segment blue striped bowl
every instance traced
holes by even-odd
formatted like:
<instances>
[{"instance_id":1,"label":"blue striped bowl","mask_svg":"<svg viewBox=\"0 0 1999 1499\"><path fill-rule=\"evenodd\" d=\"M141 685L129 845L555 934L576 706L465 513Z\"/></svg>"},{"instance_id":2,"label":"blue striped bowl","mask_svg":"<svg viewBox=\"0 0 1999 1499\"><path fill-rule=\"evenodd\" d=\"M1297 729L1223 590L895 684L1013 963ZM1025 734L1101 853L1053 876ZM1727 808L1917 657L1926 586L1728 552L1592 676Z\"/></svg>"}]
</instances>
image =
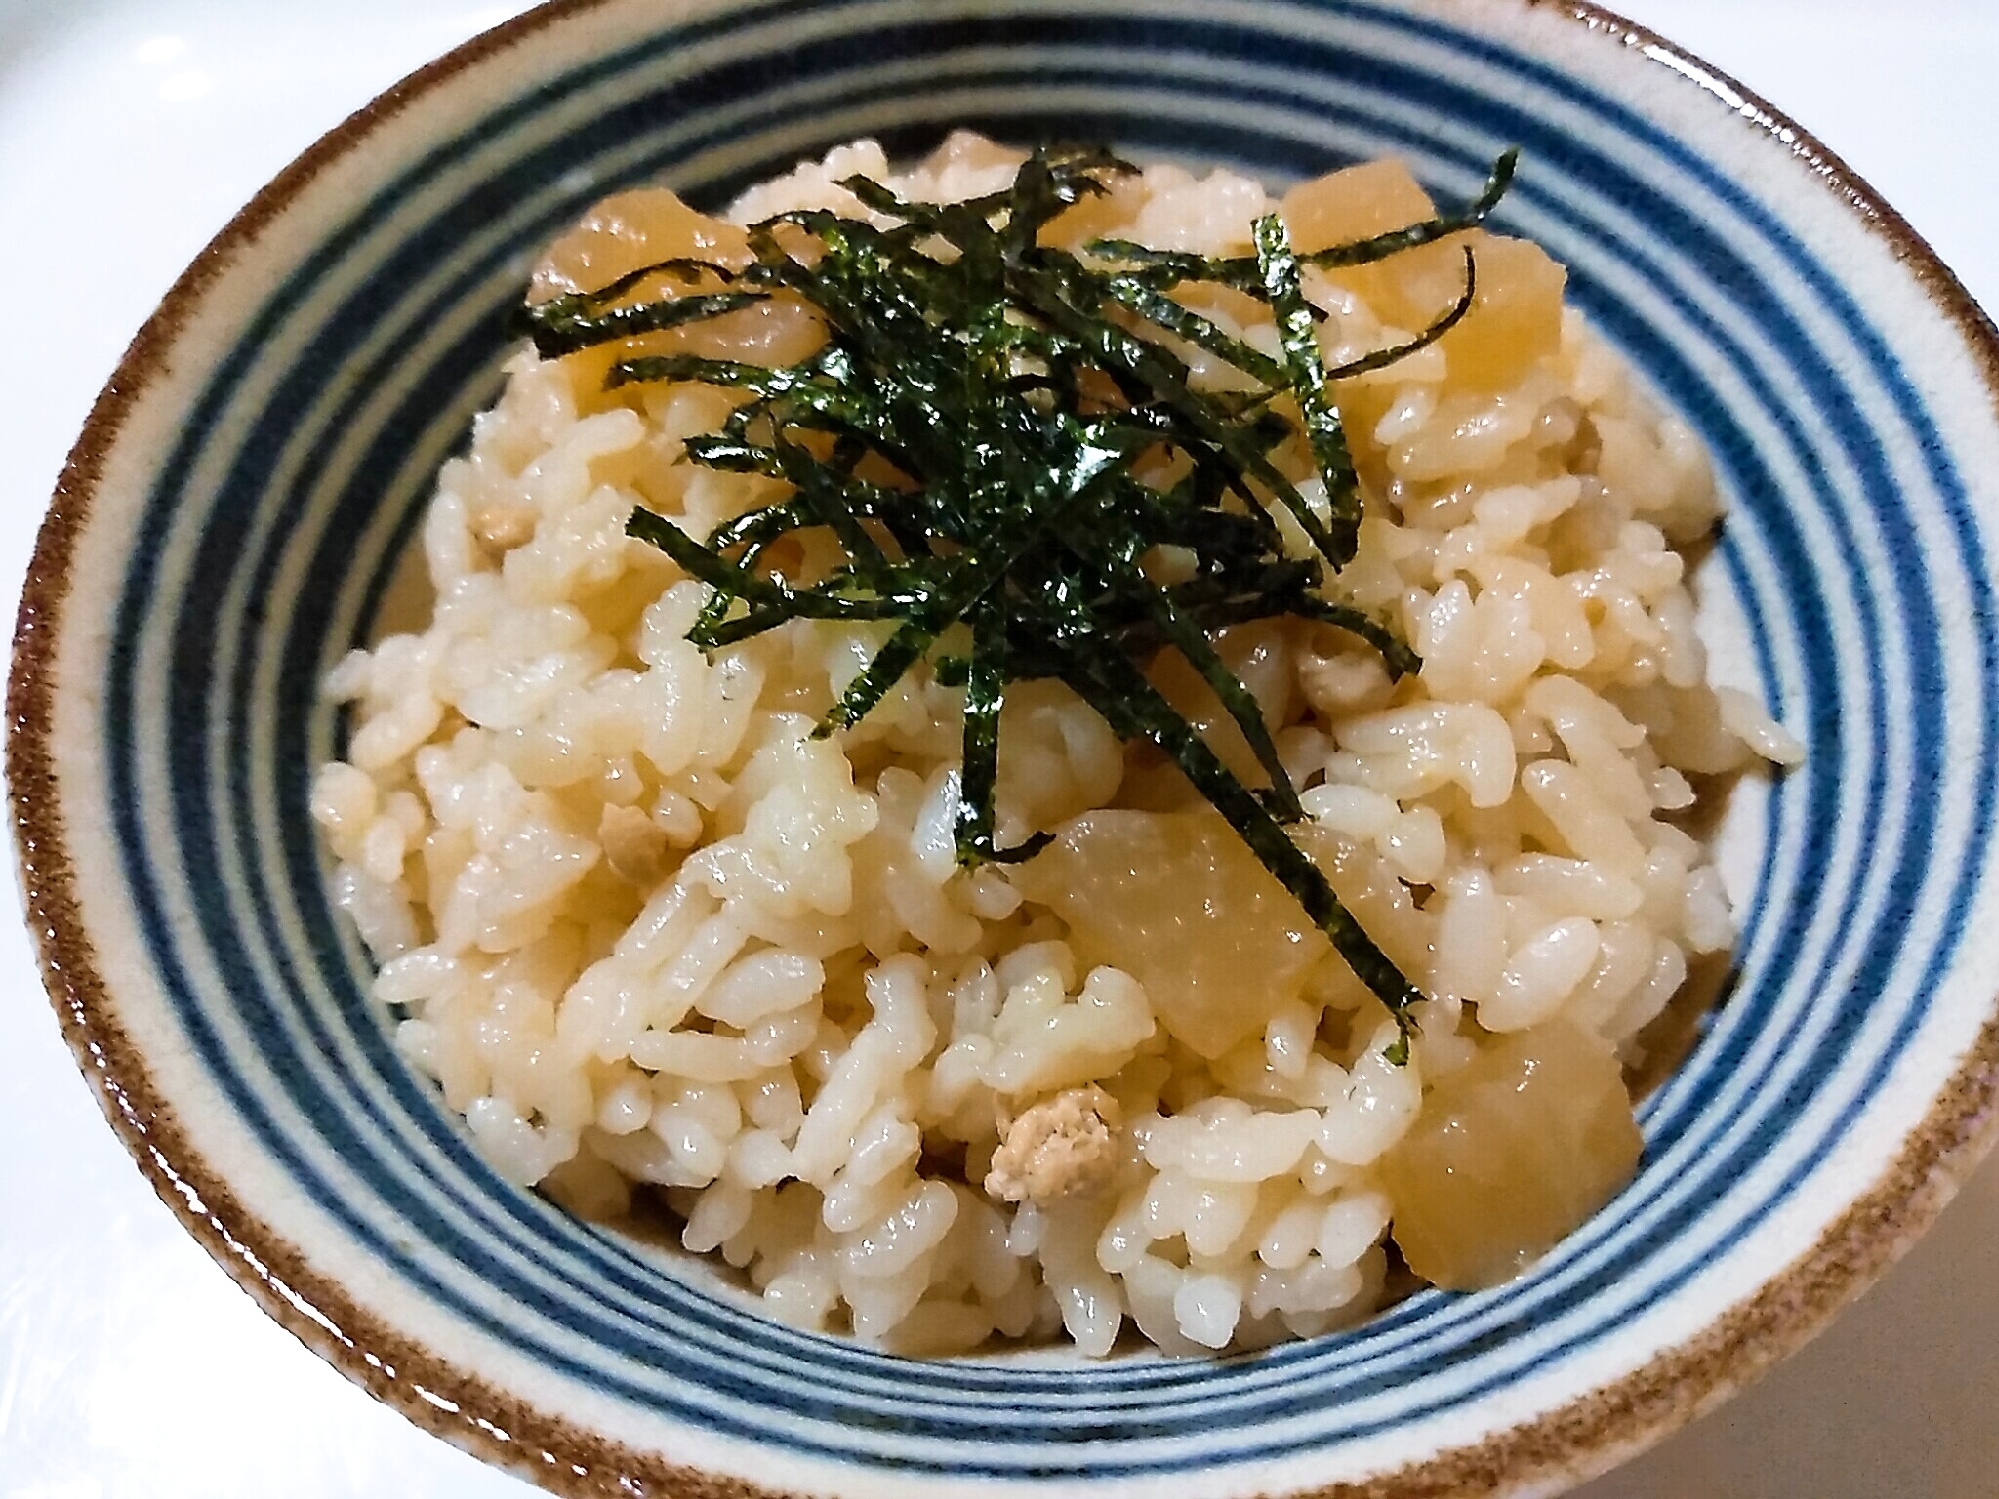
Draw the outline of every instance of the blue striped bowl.
<instances>
[{"instance_id":1,"label":"blue striped bowl","mask_svg":"<svg viewBox=\"0 0 1999 1499\"><path fill-rule=\"evenodd\" d=\"M1131 1496L1546 1494L1653 1439L1797 1344L1892 1259L1939 1208L1985 1142L1999 1039L1992 923L1999 645L1990 554L1999 498L1974 484L1999 470L1994 332L1917 238L1812 141L1703 66L1600 12L1521 0L569 0L483 38L385 96L289 169L191 268L134 346L77 447L36 553L16 642L8 765L29 912L62 1022L115 1127L188 1227L297 1335L416 1422L561 1491L598 1494L921 1496L1039 1492ZM1283 179L1397 152L1446 200L1467 197L1500 147L1521 143L1529 165L1500 218L1571 265L1574 298L1708 440L1735 508L1702 585L1721 675L1761 691L1810 745L1802 770L1737 798L1723 841L1744 927L1730 999L1646 1110L1647 1165L1625 1193L1520 1282L1472 1297L1422 1293L1359 1329L1230 1361L1080 1363L1061 1354L913 1363L771 1325L711 1275L578 1222L488 1171L433 1091L394 1057L352 932L334 915L306 807L308 771L339 739L314 683L372 625L439 465L494 389L532 251L607 189L657 177L710 204L803 154L864 133L915 151L958 123L1019 140L1054 133Z\"/></svg>"}]
</instances>

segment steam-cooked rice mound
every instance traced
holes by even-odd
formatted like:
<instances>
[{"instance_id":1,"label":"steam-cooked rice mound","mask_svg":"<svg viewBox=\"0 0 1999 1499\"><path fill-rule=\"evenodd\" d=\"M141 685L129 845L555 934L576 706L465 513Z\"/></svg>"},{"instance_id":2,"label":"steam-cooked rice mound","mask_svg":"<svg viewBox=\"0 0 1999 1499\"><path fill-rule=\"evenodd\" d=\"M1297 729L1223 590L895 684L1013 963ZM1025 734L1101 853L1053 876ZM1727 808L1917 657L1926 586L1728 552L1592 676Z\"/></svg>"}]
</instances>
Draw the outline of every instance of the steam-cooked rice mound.
<instances>
[{"instance_id":1,"label":"steam-cooked rice mound","mask_svg":"<svg viewBox=\"0 0 1999 1499\"><path fill-rule=\"evenodd\" d=\"M823 741L809 731L885 638L885 627L799 622L708 657L684 638L708 592L624 528L642 504L696 535L782 494L772 481L692 465L681 443L722 423L732 397L691 383L602 388L606 357L515 358L505 393L441 477L423 534L435 615L339 665L327 691L353 707L347 758L319 771L312 809L337 860L337 892L375 957L402 1054L433 1077L497 1169L590 1216L618 1216L642 1183L662 1189L692 1251L720 1253L780 1319L926 1355L1062 1334L1103 1355L1128 1323L1168 1352L1259 1346L1363 1318L1382 1295L1391 1232L1414 1270L1445 1285L1485 1285L1519 1270L1629 1179L1640 1148L1621 1069L1697 959L1732 941L1724 887L1685 817L1710 779L1798 750L1744 695L1709 688L1681 548L1709 534L1719 510L1707 463L1688 428L1648 406L1623 365L1562 302L1563 272L1534 246L1478 232L1358 271L1305 274L1329 365L1408 340L1460 294L1467 237L1480 265L1478 304L1440 344L1337 390L1369 502L1358 556L1331 587L1393 622L1425 664L1397 685L1372 649L1326 625L1276 621L1227 630L1219 648L1260 702L1311 817L1295 834L1369 933L1427 995L1408 1065L1387 1060L1397 1026L1229 828L1155 752L1129 748L1059 683L1011 685L1001 729L1000 843L1052 829L1057 842L1023 866L961 869L953 855L961 696L919 668L857 726ZM1108 235L1205 254L1246 254L1252 219L1280 207L1301 251L1429 218L1431 205L1398 165L1343 171L1274 200L1255 182L1156 166L1056 222L1069 245ZM595 288L642 264L711 252L736 232L645 190L612 198L550 252L537 292ZM901 176L865 141L752 191L730 216L739 224L802 205L863 212L835 181L857 171L939 202L1005 188L1020 158L970 136ZM651 345L772 364L809 353L812 330L777 303L651 338ZM1182 660L1151 674L1245 780L1255 771L1244 741ZM1279 346L1256 303L1208 290L1200 310L1268 353ZM1199 379L1227 373L1189 349Z\"/></svg>"}]
</instances>

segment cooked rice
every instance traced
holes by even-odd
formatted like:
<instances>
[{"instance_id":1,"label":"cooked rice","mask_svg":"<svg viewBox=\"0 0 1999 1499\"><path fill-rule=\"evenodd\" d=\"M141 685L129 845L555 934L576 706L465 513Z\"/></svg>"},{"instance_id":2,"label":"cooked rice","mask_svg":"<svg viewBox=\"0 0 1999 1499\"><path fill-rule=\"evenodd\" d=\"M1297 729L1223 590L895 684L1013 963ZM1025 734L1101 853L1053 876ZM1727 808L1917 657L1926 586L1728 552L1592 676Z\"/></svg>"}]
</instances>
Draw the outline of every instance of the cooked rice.
<instances>
[{"instance_id":1,"label":"cooked rice","mask_svg":"<svg viewBox=\"0 0 1999 1499\"><path fill-rule=\"evenodd\" d=\"M374 956L402 1055L434 1078L497 1169L590 1216L623 1214L635 1183L663 1187L689 1247L740 1268L774 1317L925 1355L1066 1333L1086 1354L1106 1354L1127 1322L1170 1353L1259 1346L1358 1320L1382 1295L1392 1206L1379 1166L1435 1087L1502 1039L1563 1019L1625 1051L1680 987L1692 960L1731 942L1727 895L1702 843L1670 819L1694 805L1693 781L1799 751L1746 695L1709 689L1680 547L1710 532L1719 506L1698 441L1647 403L1620 360L1570 311L1554 349L1497 392L1454 387L1442 347L1367 377L1372 427L1355 435L1374 492L1359 554L1338 585L1358 605L1388 611L1426 662L1419 681L1395 689L1371 652L1329 628L1284 622L1231 631L1223 650L1269 711L1345 901L1428 994L1410 1066L1388 1064L1389 1015L1323 946L1223 1020L1161 1011L1130 961L1032 871L1084 868L1096 840L1155 834L1146 811L1069 821L1110 803L1165 807L1177 794L1068 690L1043 682L1010 688L1002 738L999 835L1083 827L1030 865L961 871L953 855L960 698L918 670L856 727L826 742L808 730L883 638L879 629L801 622L707 658L684 638L706 591L623 530L635 503L679 518L695 534L772 498L768 481L690 466L679 445L727 414L717 390L655 384L605 394L561 364L517 355L505 394L442 474L424 531L435 617L341 663L327 691L354 710L347 758L319 771L312 809L338 862L336 891ZM1256 183L1159 166L1119 190L1097 232L1203 252L1243 252L1251 219L1277 206ZM905 176L864 141L753 190L731 214L740 223L801 205L861 211L835 181L858 170L914 197L948 201L1006 186L1017 158L963 136ZM1308 273L1332 360L1403 341L1353 289Z\"/></svg>"}]
</instances>

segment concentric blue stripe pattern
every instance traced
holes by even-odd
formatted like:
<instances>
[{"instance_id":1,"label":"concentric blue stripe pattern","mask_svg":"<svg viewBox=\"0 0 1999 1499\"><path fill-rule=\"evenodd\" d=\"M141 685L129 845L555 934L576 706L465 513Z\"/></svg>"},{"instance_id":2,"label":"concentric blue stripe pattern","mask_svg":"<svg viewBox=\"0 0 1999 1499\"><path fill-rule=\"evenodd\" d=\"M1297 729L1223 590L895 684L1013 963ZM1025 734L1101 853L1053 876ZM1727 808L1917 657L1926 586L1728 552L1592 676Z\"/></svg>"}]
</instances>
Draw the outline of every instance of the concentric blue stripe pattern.
<instances>
[{"instance_id":1,"label":"concentric blue stripe pattern","mask_svg":"<svg viewBox=\"0 0 1999 1499\"><path fill-rule=\"evenodd\" d=\"M187 1040L250 1138L354 1247L483 1335L592 1390L696 1428L864 1467L1006 1479L1113 1478L1276 1458L1347 1443L1505 1392L1657 1308L1792 1204L1929 1018L1991 848L1999 649L1984 532L1916 378L1844 281L1757 192L1615 99L1525 53L1389 7L1343 0L1100 4L1015 0L779 0L672 26L506 104L360 201L260 310L211 379L154 484L118 603L102 707L117 838L153 966ZM306 804L311 768L334 751L340 726L315 693L324 671L366 633L441 463L495 387L525 257L606 190L657 179L710 206L804 154L864 133L915 152L962 123L1011 139L1106 138L1139 155L1228 164L1279 182L1385 152L1403 156L1443 200L1469 197L1500 148L1521 144L1527 165L1498 226L1534 237L1571 268L1571 296L1707 441L1734 509L1705 581L1746 623L1750 671L1811 754L1768 792L1731 992L1695 1054L1647 1106L1648 1166L1624 1194L1522 1282L1474 1297L1422 1294L1354 1331L1229 1361L908 1363L769 1324L734 1297L506 1185L482 1164L431 1088L393 1055L357 943L333 909Z\"/></svg>"}]
</instances>

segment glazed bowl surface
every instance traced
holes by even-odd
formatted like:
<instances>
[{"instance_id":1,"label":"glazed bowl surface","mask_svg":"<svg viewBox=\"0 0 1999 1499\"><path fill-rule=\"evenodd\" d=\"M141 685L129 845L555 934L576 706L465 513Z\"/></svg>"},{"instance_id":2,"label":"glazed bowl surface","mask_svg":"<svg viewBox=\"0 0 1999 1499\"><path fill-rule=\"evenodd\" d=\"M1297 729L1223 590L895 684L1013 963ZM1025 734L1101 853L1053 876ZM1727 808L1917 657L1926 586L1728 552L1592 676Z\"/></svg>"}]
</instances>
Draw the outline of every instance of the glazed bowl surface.
<instances>
[{"instance_id":1,"label":"glazed bowl surface","mask_svg":"<svg viewBox=\"0 0 1999 1499\"><path fill-rule=\"evenodd\" d=\"M1923 245L1836 162L1724 79L1608 16L1530 1L818 0L818 4L576 0L530 14L423 72L326 139L266 192L192 267L130 352L74 453L30 572L10 695L9 779L31 921L70 1041L134 1156L198 1237L298 1336L425 1427L558 1490L586 1493L1389 1495L1553 1492L1665 1433L1796 1345L1909 1244L1973 1162L1989 1131L1999 956L1974 936L1990 919L1999 650L1989 546L1998 515L1993 332ZM1741 932L1728 989L1685 1062L1644 1104L1647 1162L1633 1185L1521 1281L1474 1297L1419 1294L1358 1329L1230 1361L1081 1360L1056 1352L919 1364L777 1326L707 1268L580 1222L490 1172L432 1089L397 1057L305 812L310 776L344 729L316 684L388 608L433 476L496 386L533 252L606 191L655 179L710 207L802 156L862 134L914 153L961 124L1007 139L1104 138L1143 158L1223 164L1278 182L1394 153L1446 202L1470 197L1499 149L1518 143L1528 165L1497 219L1569 265L1571 297L1710 445L1732 515L1699 580L1717 677L1758 693L1809 747L1801 769L1738 789L1719 837Z\"/></svg>"}]
</instances>

